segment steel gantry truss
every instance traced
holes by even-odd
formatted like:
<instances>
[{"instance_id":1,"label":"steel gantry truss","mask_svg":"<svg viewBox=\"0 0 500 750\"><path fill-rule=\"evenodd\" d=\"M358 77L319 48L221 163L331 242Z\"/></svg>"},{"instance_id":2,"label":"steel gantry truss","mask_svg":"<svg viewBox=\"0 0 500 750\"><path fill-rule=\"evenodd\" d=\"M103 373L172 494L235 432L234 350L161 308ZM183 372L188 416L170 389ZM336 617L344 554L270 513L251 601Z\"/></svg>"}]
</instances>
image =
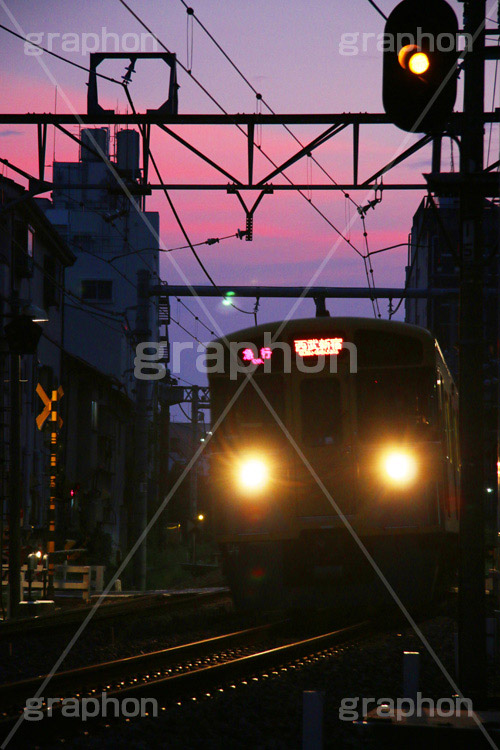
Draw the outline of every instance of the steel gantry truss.
<instances>
[{"instance_id":1,"label":"steel gantry truss","mask_svg":"<svg viewBox=\"0 0 500 750\"><path fill-rule=\"evenodd\" d=\"M0 114L0 124L37 125L38 175L31 175L5 159L0 161L27 179L29 183L28 195L35 196L50 191L56 186L45 178L47 127L51 125L71 139L82 145L82 141L65 126L138 125L142 140L142 166L140 183L132 182L123 176L122 186L116 181L108 188L120 192L126 187L131 194L146 196L157 190L182 191L220 191L236 195L245 213L247 239L252 239L253 219L256 210L264 195L282 191L340 191L344 193L355 191L374 191L380 196L383 190L426 191L430 189L442 194L455 194L460 191L459 174L441 174L441 150L443 137L449 137L460 147L460 138L464 122L462 113L453 114L447 132L438 136L424 135L387 163L368 176L360 176L360 132L362 126L390 125L389 118L384 114L357 113L323 114L175 114L161 108L144 113L122 114L106 111L81 114ZM197 182L173 183L149 181L151 127L155 127L207 164L223 179L215 182ZM332 179L328 182L294 183L286 177L286 170L347 129L352 131L352 176L349 182L337 182ZM215 126L238 125L246 136L247 173L245 177L233 175L226 167L216 162L171 127L190 125ZM327 125L325 130L265 175L255 177L255 154L262 149L254 140L257 126L294 125ZM384 182L384 175L429 144L433 144L431 173L424 176L424 180L412 183ZM486 197L499 196L499 185L495 169L500 164L496 161L476 176L477 188ZM500 111L483 114L483 123L500 122ZM250 207L241 195L247 191L258 192L257 197ZM73 184L58 184L56 188L69 191L78 187ZM102 185L86 184L87 189L102 188ZM107 162L107 156L96 151L95 155ZM275 182L279 176L285 176L287 182ZM95 150L87 143L83 145L90 151Z\"/></svg>"},{"instance_id":2,"label":"steel gantry truss","mask_svg":"<svg viewBox=\"0 0 500 750\"><path fill-rule=\"evenodd\" d=\"M143 185L145 190L215 190L233 192L248 190L261 190L269 192L284 190L370 190L379 187L378 179L427 145L433 143L433 172L439 171L441 142L443 137L451 138L460 145L459 139L464 121L462 113L453 113L447 132L438 136L425 135L389 162L383 165L368 177L359 178L360 126L391 125L387 114L364 113L284 114L166 114L155 110L140 114L118 114L108 111L97 114L61 114L41 113L16 114L0 113L0 125L36 125L38 144L38 176L31 178L39 181L39 192L51 190L54 185L45 179L44 169L47 140L47 126L51 125L80 144L81 140L63 126L138 125L143 133ZM150 128L155 126L193 153L227 180L223 182L196 182L155 184L148 182ZM352 181L343 183L324 182L307 184L279 184L272 181L275 177L348 128L352 128ZM173 130L171 126L184 126L188 125L219 126L239 125L246 128L247 144L247 179L239 179ZM266 175L255 179L254 158L255 150L260 148L255 142L255 126L294 125L329 125L324 131ZM426 182L413 183L384 183L383 190L427 190ZM483 123L500 123L500 110L483 114ZM488 172L499 165L496 161L484 171ZM72 189L75 185L60 185L65 189Z\"/></svg>"}]
</instances>

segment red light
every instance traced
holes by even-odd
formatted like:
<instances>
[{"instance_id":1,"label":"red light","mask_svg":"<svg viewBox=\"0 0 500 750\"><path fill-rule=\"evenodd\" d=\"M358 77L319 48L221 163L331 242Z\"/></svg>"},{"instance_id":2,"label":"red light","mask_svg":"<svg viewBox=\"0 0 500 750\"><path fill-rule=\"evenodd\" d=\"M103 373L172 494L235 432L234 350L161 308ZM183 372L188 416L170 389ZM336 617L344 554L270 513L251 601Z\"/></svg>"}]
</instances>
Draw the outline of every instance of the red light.
<instances>
[{"instance_id":1,"label":"red light","mask_svg":"<svg viewBox=\"0 0 500 750\"><path fill-rule=\"evenodd\" d=\"M338 355L343 347L343 338L325 338L323 339L304 339L294 340L295 351L300 357L334 355Z\"/></svg>"}]
</instances>

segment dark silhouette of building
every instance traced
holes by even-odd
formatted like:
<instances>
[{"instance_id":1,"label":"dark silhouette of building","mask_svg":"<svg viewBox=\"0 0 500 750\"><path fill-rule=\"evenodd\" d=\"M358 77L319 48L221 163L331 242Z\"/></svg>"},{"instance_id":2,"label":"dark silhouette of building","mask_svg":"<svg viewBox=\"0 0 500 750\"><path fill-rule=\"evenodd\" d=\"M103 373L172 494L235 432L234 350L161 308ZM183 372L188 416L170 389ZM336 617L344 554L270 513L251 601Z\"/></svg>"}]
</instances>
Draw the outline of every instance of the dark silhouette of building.
<instances>
[{"instance_id":1,"label":"dark silhouette of building","mask_svg":"<svg viewBox=\"0 0 500 750\"><path fill-rule=\"evenodd\" d=\"M423 289L449 288L458 289L460 282L459 247L460 219L458 198L436 198L434 205L426 196L414 215L410 239L406 280L407 287ZM484 240L484 286L485 298L483 327L485 345L484 360L485 418L485 491L494 508L497 492L497 474L499 470L497 447L499 427L499 376L500 356L499 333L500 308L499 303L500 264L498 247L500 223L498 202L485 201L483 226ZM458 385L459 299L455 296L406 300L406 321L429 329L437 339L452 373Z\"/></svg>"}]
</instances>

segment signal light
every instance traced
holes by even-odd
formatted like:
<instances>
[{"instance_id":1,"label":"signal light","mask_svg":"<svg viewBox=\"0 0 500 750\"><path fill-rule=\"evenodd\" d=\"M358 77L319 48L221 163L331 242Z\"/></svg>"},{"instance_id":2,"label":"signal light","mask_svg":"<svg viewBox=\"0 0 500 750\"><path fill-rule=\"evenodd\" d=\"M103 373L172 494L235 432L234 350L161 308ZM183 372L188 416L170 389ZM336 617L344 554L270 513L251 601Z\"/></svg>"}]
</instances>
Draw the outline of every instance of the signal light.
<instances>
[{"instance_id":1,"label":"signal light","mask_svg":"<svg viewBox=\"0 0 500 750\"><path fill-rule=\"evenodd\" d=\"M416 75L420 75L424 73L428 70L430 63L429 56L416 45L406 45L398 52L398 61L401 66Z\"/></svg>"},{"instance_id":2,"label":"signal light","mask_svg":"<svg viewBox=\"0 0 500 750\"><path fill-rule=\"evenodd\" d=\"M455 13L445 0L403 0L388 17L384 33L383 96L384 109L393 123L403 130L414 132L442 132L451 116L456 98L458 46L458 23Z\"/></svg>"},{"instance_id":3,"label":"signal light","mask_svg":"<svg viewBox=\"0 0 500 750\"><path fill-rule=\"evenodd\" d=\"M77 483L72 487L70 489L70 498L73 499L74 499L80 489L80 485L81 484Z\"/></svg>"}]
</instances>

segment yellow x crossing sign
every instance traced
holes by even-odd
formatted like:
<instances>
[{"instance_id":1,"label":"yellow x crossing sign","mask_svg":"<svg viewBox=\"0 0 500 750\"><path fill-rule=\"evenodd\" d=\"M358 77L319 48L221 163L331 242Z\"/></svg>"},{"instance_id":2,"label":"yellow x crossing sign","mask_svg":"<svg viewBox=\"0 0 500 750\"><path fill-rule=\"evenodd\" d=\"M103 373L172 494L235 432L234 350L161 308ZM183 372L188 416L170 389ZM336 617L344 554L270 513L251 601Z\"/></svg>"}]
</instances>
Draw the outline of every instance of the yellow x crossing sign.
<instances>
[{"instance_id":1,"label":"yellow x crossing sign","mask_svg":"<svg viewBox=\"0 0 500 750\"><path fill-rule=\"evenodd\" d=\"M39 396L44 404L44 408L40 414L36 418L36 423L39 430L41 430L43 425L49 416L50 414L50 421L57 422L57 426L60 428L62 426L63 422L62 418L57 414L57 401L60 401L64 393L62 386L61 386L56 390L52 390L52 398L48 397L40 383L37 384L36 392Z\"/></svg>"}]
</instances>

